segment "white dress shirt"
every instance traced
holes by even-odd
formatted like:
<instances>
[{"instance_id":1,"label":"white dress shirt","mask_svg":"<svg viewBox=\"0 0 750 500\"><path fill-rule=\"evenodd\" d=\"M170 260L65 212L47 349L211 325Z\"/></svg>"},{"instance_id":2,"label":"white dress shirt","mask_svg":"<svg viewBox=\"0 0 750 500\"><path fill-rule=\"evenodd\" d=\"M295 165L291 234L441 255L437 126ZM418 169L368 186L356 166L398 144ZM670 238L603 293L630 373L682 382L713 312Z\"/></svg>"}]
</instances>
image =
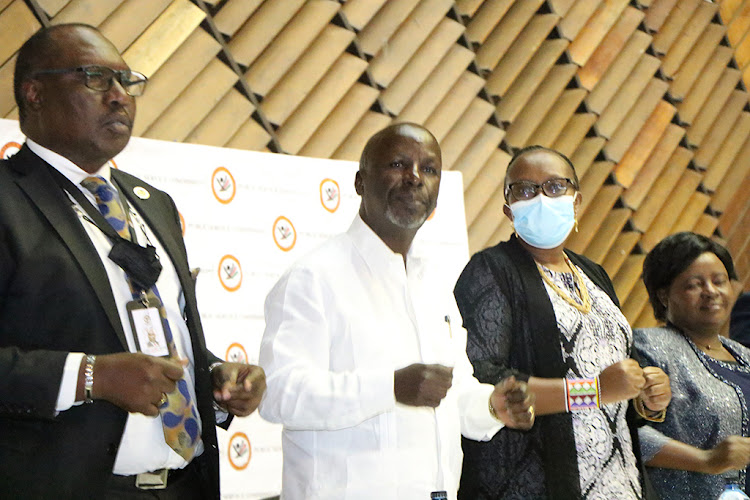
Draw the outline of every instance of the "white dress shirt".
<instances>
[{"instance_id":1,"label":"white dress shirt","mask_svg":"<svg viewBox=\"0 0 750 500\"><path fill-rule=\"evenodd\" d=\"M443 283L430 274L427 263L413 246L408 254L405 268L402 255L395 253L357 216L347 233L334 237L286 272L267 297L265 307L266 328L260 348L260 364L266 371L268 389L259 411L264 418L283 424L283 500L340 499L429 499L431 491L446 490L450 499L455 499L462 465L461 434L476 440L488 440L503 426L489 414L488 399L494 386L478 383L465 353L466 336L451 291L451 284ZM452 387L437 409L412 407L396 403L394 393L394 371L414 363L439 364L454 367Z\"/></svg>"},{"instance_id":2,"label":"white dress shirt","mask_svg":"<svg viewBox=\"0 0 750 500\"><path fill-rule=\"evenodd\" d=\"M123 475L130 475L165 468L182 468L188 463L165 442L160 416L149 417L139 413L129 413L112 473ZM190 360L183 374L195 402L194 363L190 334L182 315L184 299L176 271L164 248L139 214L130 206L131 215L138 243L145 246L148 242L155 247L163 268L156 285L162 300L179 355L183 359ZM83 215L85 214L71 196L71 203L78 214L80 221L98 252L108 277L130 352L137 352L129 319L127 315L126 304L132 300L132 294L123 270L108 258L112 245L108 237ZM32 151L71 181L96 206L94 195L79 183L91 175L100 176L111 182L110 169L108 162L95 174L89 174L64 157L28 139L26 143ZM75 396L80 362L85 353L70 353L67 358L57 403L56 411L65 411L75 404ZM196 456L204 451L202 441L196 450Z\"/></svg>"}]
</instances>

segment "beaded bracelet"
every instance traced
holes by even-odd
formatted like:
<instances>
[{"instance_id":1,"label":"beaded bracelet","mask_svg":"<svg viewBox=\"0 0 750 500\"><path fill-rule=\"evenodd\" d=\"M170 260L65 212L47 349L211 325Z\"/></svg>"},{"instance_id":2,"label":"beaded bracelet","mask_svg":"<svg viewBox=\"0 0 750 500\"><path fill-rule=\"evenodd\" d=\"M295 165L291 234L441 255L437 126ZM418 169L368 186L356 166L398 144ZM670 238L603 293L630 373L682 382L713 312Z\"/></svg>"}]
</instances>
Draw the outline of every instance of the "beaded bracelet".
<instances>
[{"instance_id":1,"label":"beaded bracelet","mask_svg":"<svg viewBox=\"0 0 750 500\"><path fill-rule=\"evenodd\" d=\"M566 412L582 411L592 409L599 408L601 399L598 376L595 378L586 378L564 379L565 397Z\"/></svg>"}]
</instances>

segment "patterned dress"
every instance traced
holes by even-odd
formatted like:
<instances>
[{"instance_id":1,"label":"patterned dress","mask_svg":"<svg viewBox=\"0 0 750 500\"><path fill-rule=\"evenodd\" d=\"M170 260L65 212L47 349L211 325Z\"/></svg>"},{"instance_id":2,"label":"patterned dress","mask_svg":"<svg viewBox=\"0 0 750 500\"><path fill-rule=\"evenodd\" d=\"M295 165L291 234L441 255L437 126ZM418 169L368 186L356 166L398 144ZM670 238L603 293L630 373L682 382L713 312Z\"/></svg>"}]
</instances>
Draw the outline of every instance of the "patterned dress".
<instances>
[{"instance_id":1,"label":"patterned dress","mask_svg":"<svg viewBox=\"0 0 750 500\"><path fill-rule=\"evenodd\" d=\"M619 303L610 278L602 267L584 257L566 250L568 258L583 274L583 279L593 303L593 310L585 316L548 289L535 262L515 236L474 255L461 274L454 291L467 335L467 353L479 381L494 384L510 375L526 381L530 376L555 379L598 375L605 367L636 354L631 348L632 334L622 314L618 311ZM502 429L488 443L463 438L464 461L458 500L509 500L652 499L656 497L645 478L647 474L640 456L637 416L631 405L615 404L596 411L539 415L529 431ZM574 296L572 274L549 273L559 281L559 287Z\"/></svg>"},{"instance_id":2,"label":"patterned dress","mask_svg":"<svg viewBox=\"0 0 750 500\"><path fill-rule=\"evenodd\" d=\"M641 487L630 435L625 416L627 408L626 401L606 405L601 409L573 412L572 416L582 497L586 499L616 500L641 499ZM632 332L627 320L606 294L596 286L578 269L591 298L592 308L588 314L584 314L564 300L552 287L545 283L561 334L560 342L563 358L568 368L567 378L595 378L607 367L627 358L632 342ZM557 272L542 268L548 277L565 293L580 304L580 294L572 273Z\"/></svg>"}]
</instances>

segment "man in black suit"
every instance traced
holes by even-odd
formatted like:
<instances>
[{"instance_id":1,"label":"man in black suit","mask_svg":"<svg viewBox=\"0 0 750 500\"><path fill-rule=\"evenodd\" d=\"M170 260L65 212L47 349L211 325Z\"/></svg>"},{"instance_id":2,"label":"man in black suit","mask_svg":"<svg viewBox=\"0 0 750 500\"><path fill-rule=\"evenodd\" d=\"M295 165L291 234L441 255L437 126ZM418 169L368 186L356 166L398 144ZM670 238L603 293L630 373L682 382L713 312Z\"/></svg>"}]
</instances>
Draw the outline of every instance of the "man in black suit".
<instances>
[{"instance_id":1,"label":"man in black suit","mask_svg":"<svg viewBox=\"0 0 750 500\"><path fill-rule=\"evenodd\" d=\"M28 140L17 155L0 162L0 429L0 498L155 498L219 498L218 457L215 424L234 415L247 415L256 409L265 388L264 372L257 366L222 362L206 349L176 207L168 195L130 175L109 168L109 160L127 146L135 113L135 97L143 91L147 78L129 68L113 45L93 27L72 23L42 29L25 43L18 55L13 85L22 129Z\"/></svg>"},{"instance_id":2,"label":"man in black suit","mask_svg":"<svg viewBox=\"0 0 750 500\"><path fill-rule=\"evenodd\" d=\"M745 292L740 295L732 309L730 319L730 338L739 342L750 348L750 292Z\"/></svg>"}]
</instances>

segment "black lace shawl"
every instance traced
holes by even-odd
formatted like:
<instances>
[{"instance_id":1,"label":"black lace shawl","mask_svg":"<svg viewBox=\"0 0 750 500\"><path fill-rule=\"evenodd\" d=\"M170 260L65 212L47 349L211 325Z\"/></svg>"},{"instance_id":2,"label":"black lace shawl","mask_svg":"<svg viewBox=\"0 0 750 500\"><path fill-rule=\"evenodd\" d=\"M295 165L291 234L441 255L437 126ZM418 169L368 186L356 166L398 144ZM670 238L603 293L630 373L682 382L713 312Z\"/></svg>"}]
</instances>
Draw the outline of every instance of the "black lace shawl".
<instances>
[{"instance_id":1,"label":"black lace shawl","mask_svg":"<svg viewBox=\"0 0 750 500\"><path fill-rule=\"evenodd\" d=\"M525 380L530 376L561 378L569 371L561 355L560 334L552 304L532 258L513 235L510 240L475 254L462 272L454 292L468 334L467 353L474 367L475 375L481 382L493 384L510 375ZM535 426L529 432L504 428L488 443L462 438L464 461L459 493L459 500L510 499L580 499L581 495L572 422L569 414L563 413L537 417ZM603 268L584 257L565 250L570 259L620 307L611 280ZM642 482L648 484L641 459L635 422L636 414L630 406L627 416ZM653 498L648 485L644 490L644 498Z\"/></svg>"}]
</instances>

